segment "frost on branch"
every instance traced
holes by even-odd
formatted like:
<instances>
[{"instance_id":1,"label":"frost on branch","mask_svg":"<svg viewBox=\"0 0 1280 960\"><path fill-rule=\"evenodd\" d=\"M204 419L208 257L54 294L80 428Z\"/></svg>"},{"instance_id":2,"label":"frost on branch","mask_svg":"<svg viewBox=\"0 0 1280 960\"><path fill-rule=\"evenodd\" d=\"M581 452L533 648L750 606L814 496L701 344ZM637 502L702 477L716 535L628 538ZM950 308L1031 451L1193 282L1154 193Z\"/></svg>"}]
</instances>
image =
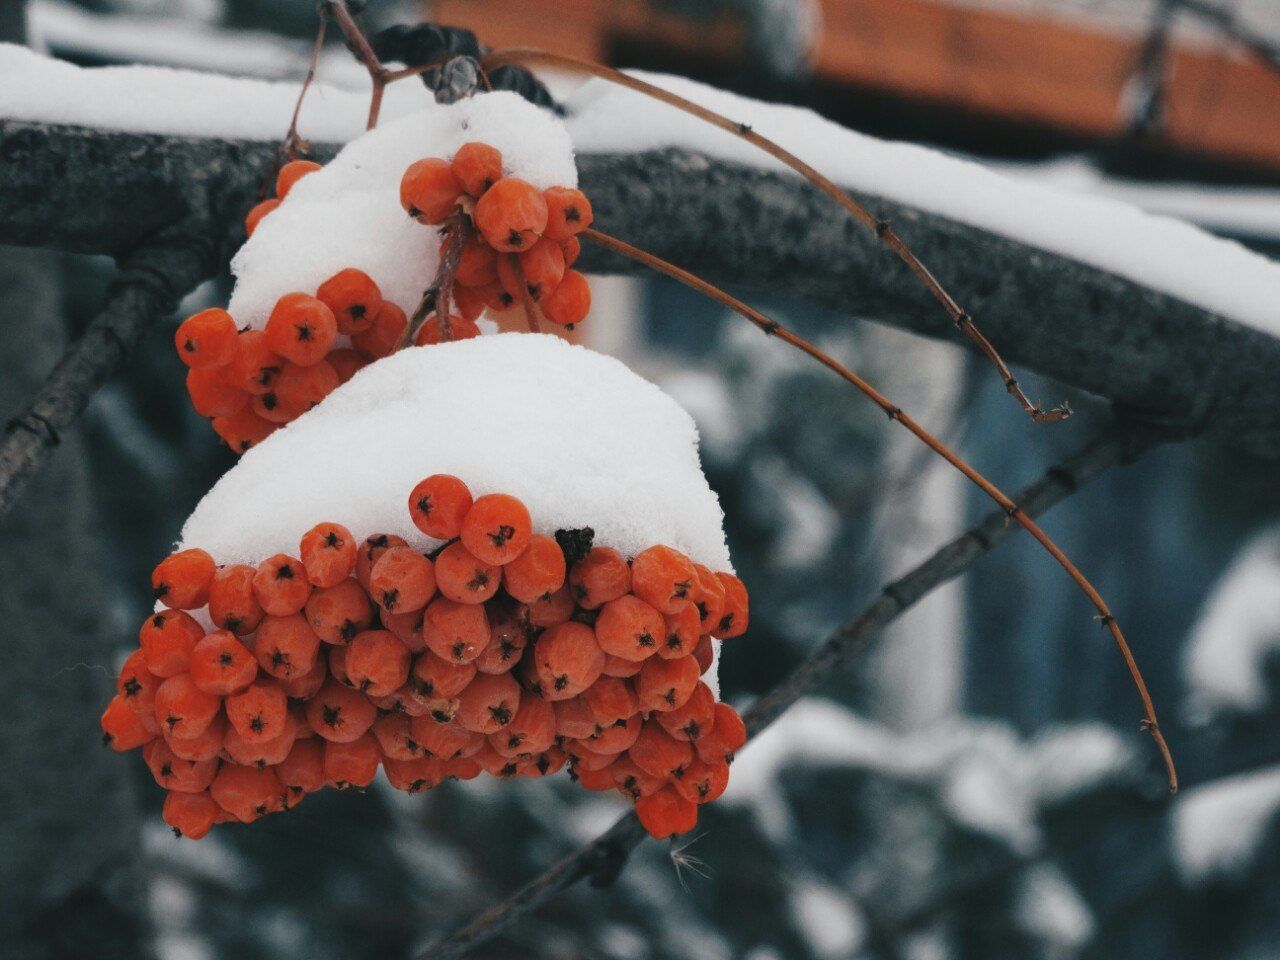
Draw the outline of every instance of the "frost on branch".
<instances>
[{"instance_id":1,"label":"frost on branch","mask_svg":"<svg viewBox=\"0 0 1280 960\"><path fill-rule=\"evenodd\" d=\"M321 169L297 182L279 208L267 215L231 262L236 283L228 309L238 324L262 328L280 296L293 291L311 293L339 271L353 267L369 274L386 298L411 315L435 277L439 263L440 236L407 216L398 196L405 168L425 157L451 158L464 143L479 141L499 149L504 159L504 175L521 178L541 189L578 184L572 145L560 120L511 93L494 92L446 106L435 105L384 124L353 141Z\"/></svg>"}]
</instances>

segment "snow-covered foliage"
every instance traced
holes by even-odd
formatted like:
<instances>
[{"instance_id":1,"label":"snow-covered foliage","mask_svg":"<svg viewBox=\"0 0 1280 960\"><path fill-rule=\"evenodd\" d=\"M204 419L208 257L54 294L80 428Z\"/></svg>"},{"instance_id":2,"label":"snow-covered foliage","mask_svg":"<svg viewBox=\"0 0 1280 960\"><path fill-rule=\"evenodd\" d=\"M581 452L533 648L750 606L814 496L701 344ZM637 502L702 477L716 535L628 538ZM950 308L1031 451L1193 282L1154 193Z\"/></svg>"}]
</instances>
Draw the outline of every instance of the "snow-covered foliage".
<instances>
[{"instance_id":1,"label":"snow-covered foliage","mask_svg":"<svg viewBox=\"0 0 1280 960\"><path fill-rule=\"evenodd\" d=\"M714 570L731 570L719 503L701 473L694 422L672 399L617 361L548 335L506 334L406 350L366 368L316 407L247 453L203 499L183 528L182 545L202 547L220 562L257 562L278 552L295 552L301 535L321 519L342 523L361 537L377 532L398 534L422 549L435 545L410 522L406 498L416 483L432 473L452 473L464 479L477 496L500 491L521 498L530 510L536 531L549 534L560 528L593 527L597 542L632 556L653 544L669 544Z\"/></svg>"},{"instance_id":2,"label":"snow-covered foliage","mask_svg":"<svg viewBox=\"0 0 1280 960\"><path fill-rule=\"evenodd\" d=\"M1191 883L1235 877L1253 862L1266 835L1275 830L1280 818L1280 767L1253 773L1240 775L1188 790L1175 806L1172 824L1174 850L1179 871L1184 880Z\"/></svg>"},{"instance_id":3,"label":"snow-covered foliage","mask_svg":"<svg viewBox=\"0 0 1280 960\"><path fill-rule=\"evenodd\" d=\"M751 126L808 160L841 185L903 202L1118 274L1260 329L1278 330L1273 304L1280 298L1280 265L1181 221L1149 214L1115 200L1074 195L1035 183L1007 179L978 164L912 144L886 142L845 129L806 110L752 100L671 75L636 74ZM149 67L126 67L85 70L37 56L19 47L0 46L0 117L163 133L275 141L286 130L297 91L296 84L269 83ZM677 146L761 168L780 169L776 161L740 140L637 93L594 79L567 97L569 133L578 152L626 152ZM368 97L319 83L304 108L300 130L309 140L345 142L362 132ZM422 107L429 100L420 83L392 84L382 116L390 120Z\"/></svg>"},{"instance_id":4,"label":"snow-covered foliage","mask_svg":"<svg viewBox=\"0 0 1280 960\"><path fill-rule=\"evenodd\" d=\"M298 182L278 209L266 217L231 262L237 282L228 308L239 325L263 327L278 298L291 291L313 292L324 281L346 267L363 270L378 284L383 296L411 315L436 273L439 259L440 232L409 219L399 201L399 186L407 166L424 157L450 158L464 142L481 141L501 150L506 174L527 180L540 188L577 185L572 146L561 122L513 93L497 92L446 106L431 103L412 113L385 123L349 143L329 164Z\"/></svg>"},{"instance_id":5,"label":"snow-covered foliage","mask_svg":"<svg viewBox=\"0 0 1280 960\"><path fill-rule=\"evenodd\" d=\"M1224 574L1206 603L1201 619L1193 629L1184 654L1184 668L1190 692L1190 707L1194 718L1205 719L1220 711L1256 712L1268 706L1268 679L1265 671L1269 661L1280 651L1280 529L1273 528L1255 537L1242 550Z\"/></svg>"}]
</instances>

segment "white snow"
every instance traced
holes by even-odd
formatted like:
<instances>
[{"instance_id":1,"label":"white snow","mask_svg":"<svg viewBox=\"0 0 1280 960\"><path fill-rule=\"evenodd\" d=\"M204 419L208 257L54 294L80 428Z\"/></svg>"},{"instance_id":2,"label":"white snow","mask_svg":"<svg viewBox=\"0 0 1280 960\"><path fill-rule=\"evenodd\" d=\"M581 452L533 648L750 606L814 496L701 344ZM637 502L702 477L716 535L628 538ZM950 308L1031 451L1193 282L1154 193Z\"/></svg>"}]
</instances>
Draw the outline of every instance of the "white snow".
<instances>
[{"instance_id":1,"label":"white snow","mask_svg":"<svg viewBox=\"0 0 1280 960\"><path fill-rule=\"evenodd\" d=\"M334 159L296 184L280 207L267 216L231 261L236 283L228 309L239 324L262 328L279 297L294 290L309 293L334 274L348 267L364 270L379 286L384 296L411 315L438 270L439 230L417 223L406 214L399 201L399 184L407 166L424 157L450 158L466 141L484 141L502 151L505 173L525 179L544 189L554 185L577 186L572 144L560 120L510 92L497 92L446 106L431 103L410 114L388 122L350 142Z\"/></svg>"},{"instance_id":2,"label":"white snow","mask_svg":"<svg viewBox=\"0 0 1280 960\"><path fill-rule=\"evenodd\" d=\"M714 570L731 571L719 503L701 472L694 422L671 398L617 361L548 335L502 334L403 351L364 369L315 408L246 453L200 502L182 530L182 545L205 548L221 563L258 562L280 551L295 555L301 535L323 519L344 524L360 538L376 532L397 533L422 550L434 544L413 526L406 511L409 492L418 481L433 473L453 473L466 481L475 495L504 491L525 501L537 531L550 534L559 528L592 526L598 542L632 556L653 544L669 544Z\"/></svg>"},{"instance_id":3,"label":"white snow","mask_svg":"<svg viewBox=\"0 0 1280 960\"><path fill-rule=\"evenodd\" d=\"M1020 927L1048 947L1045 956L1072 956L1092 939L1096 930L1096 924L1088 905L1059 867L1049 863L1038 863L1030 866L1020 876L1014 904L1014 915Z\"/></svg>"},{"instance_id":4,"label":"white snow","mask_svg":"<svg viewBox=\"0 0 1280 960\"><path fill-rule=\"evenodd\" d=\"M1267 660L1280 650L1280 528L1272 528L1247 543L1217 583L1191 633L1184 655L1184 670L1189 689L1188 706L1193 719L1203 721L1224 710L1256 712L1268 705L1267 679L1263 671Z\"/></svg>"},{"instance_id":5,"label":"white snow","mask_svg":"<svg viewBox=\"0 0 1280 960\"><path fill-rule=\"evenodd\" d=\"M809 878L801 878L789 885L789 900L796 927L808 942L814 956L823 960L840 960L854 955L862 946L867 934L866 921L850 896L838 889Z\"/></svg>"},{"instance_id":6,"label":"white snow","mask_svg":"<svg viewBox=\"0 0 1280 960\"><path fill-rule=\"evenodd\" d=\"M1241 775L1188 790L1177 800L1172 813L1173 848L1180 875L1187 883L1194 884L1214 879L1228 879L1244 870L1252 861L1254 853L1269 831L1274 831L1280 811L1280 767Z\"/></svg>"}]
</instances>

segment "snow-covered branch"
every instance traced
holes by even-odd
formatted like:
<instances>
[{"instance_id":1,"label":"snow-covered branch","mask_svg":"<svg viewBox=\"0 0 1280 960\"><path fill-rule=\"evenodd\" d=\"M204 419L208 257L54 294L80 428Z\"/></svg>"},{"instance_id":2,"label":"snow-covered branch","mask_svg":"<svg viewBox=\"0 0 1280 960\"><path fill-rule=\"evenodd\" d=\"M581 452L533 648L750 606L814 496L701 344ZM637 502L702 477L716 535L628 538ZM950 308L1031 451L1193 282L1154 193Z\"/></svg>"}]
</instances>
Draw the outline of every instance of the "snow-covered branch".
<instances>
[{"instance_id":1,"label":"snow-covered branch","mask_svg":"<svg viewBox=\"0 0 1280 960\"><path fill-rule=\"evenodd\" d=\"M1006 358L1112 401L1127 411L1195 433L1203 432L1263 456L1280 456L1280 339L1131 280L992 232L874 195L855 194L872 210L894 222L944 282L969 307ZM931 336L964 341L897 261L836 212L821 194L791 177L674 149L636 153L579 155L580 174L604 228L719 283L821 303ZM273 152L271 144L88 129L0 120L0 242L118 255L179 222L202 225L211 237L225 236L253 201ZM583 262L595 271L632 272L638 267L592 249ZM325 158L334 150L317 144L316 155Z\"/></svg>"}]
</instances>

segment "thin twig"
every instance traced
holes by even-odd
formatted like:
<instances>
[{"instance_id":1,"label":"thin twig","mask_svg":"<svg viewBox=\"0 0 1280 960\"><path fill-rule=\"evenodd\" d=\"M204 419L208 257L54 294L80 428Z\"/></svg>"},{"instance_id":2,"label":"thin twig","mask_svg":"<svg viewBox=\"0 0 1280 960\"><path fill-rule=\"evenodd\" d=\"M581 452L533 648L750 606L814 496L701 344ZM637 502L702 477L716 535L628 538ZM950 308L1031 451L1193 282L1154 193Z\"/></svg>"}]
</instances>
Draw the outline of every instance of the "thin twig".
<instances>
[{"instance_id":1,"label":"thin twig","mask_svg":"<svg viewBox=\"0 0 1280 960\"><path fill-rule=\"evenodd\" d=\"M377 125L385 89L390 77L390 72L382 64L343 0L324 0L321 6L322 15L326 8L334 18L348 41L354 54L369 73L372 85L371 99L366 129L371 130Z\"/></svg>"},{"instance_id":2,"label":"thin twig","mask_svg":"<svg viewBox=\"0 0 1280 960\"><path fill-rule=\"evenodd\" d=\"M111 287L101 310L78 340L67 349L24 412L9 422L0 441L0 518L11 510L19 495L60 442L62 434L72 427L96 392L132 350L145 329L173 310L179 299L216 270L216 245L195 235L167 234L122 261L120 274Z\"/></svg>"},{"instance_id":3,"label":"thin twig","mask_svg":"<svg viewBox=\"0 0 1280 960\"><path fill-rule=\"evenodd\" d=\"M1097 610L1100 621L1110 632L1125 662L1143 705L1143 728L1151 734L1164 761L1171 791L1177 790L1176 768L1158 723L1155 708L1140 670L1115 617L1091 583L1048 535L993 483L932 435L870 384L826 353L757 310L692 274L632 245L589 227L581 235L618 254L631 258L681 282L740 313L768 335L775 336L837 373L883 410L890 419L900 423L937 454L946 460L1005 510L1008 518L1016 519L1070 575Z\"/></svg>"},{"instance_id":4,"label":"thin twig","mask_svg":"<svg viewBox=\"0 0 1280 960\"><path fill-rule=\"evenodd\" d=\"M962 574L1015 530L1007 522L1006 512L998 510L884 589L873 603L835 632L782 682L754 702L743 715L751 740L798 700L821 686L838 669L867 654L886 628L934 589ZM629 854L646 836L633 812L617 820L604 834L566 856L509 897L485 910L461 928L427 948L416 960L456 960L515 924L582 879L590 878L599 886L617 877ZM1114 432L1088 445L1084 450L1048 471L1043 478L1018 494L1019 512L1029 517L1041 514L1114 465L1131 462L1155 444L1155 437Z\"/></svg>"},{"instance_id":5,"label":"thin twig","mask_svg":"<svg viewBox=\"0 0 1280 960\"><path fill-rule=\"evenodd\" d=\"M463 244L466 227L466 214L460 210L445 221L443 250L435 279L430 287L425 291L422 299L400 335L392 352L397 352L414 341L423 324L433 311L441 318L441 339L446 342L452 339L449 315L454 279Z\"/></svg>"},{"instance_id":6,"label":"thin twig","mask_svg":"<svg viewBox=\"0 0 1280 960\"><path fill-rule=\"evenodd\" d=\"M510 262L519 281L520 299L530 333L540 333L536 307L529 291L525 275L518 258L515 254L505 254L510 258Z\"/></svg>"},{"instance_id":7,"label":"thin twig","mask_svg":"<svg viewBox=\"0 0 1280 960\"><path fill-rule=\"evenodd\" d=\"M489 70L502 65L536 63L584 72L642 93L692 115L754 145L792 169L833 199L869 230L909 268L944 309L957 329L972 341L997 369L1007 390L1031 418L1038 422L1055 422L1067 419L1071 413L1066 403L1046 411L1026 396L996 349L979 330L968 313L961 307L893 229L888 221L874 215L840 187L813 167L775 142L753 131L749 124L737 122L669 91L614 69L580 58L529 48L515 48L488 53L481 58L481 66ZM387 83L425 72L438 64L429 64L386 73Z\"/></svg>"},{"instance_id":8,"label":"thin twig","mask_svg":"<svg viewBox=\"0 0 1280 960\"><path fill-rule=\"evenodd\" d=\"M316 75L328 24L327 8L322 4L318 10L318 26L308 71L304 79L296 101L289 128L280 145L259 191L259 200L265 198L275 180L285 158L293 159L300 146L305 147L305 142L298 134L298 124L303 103Z\"/></svg>"}]
</instances>

